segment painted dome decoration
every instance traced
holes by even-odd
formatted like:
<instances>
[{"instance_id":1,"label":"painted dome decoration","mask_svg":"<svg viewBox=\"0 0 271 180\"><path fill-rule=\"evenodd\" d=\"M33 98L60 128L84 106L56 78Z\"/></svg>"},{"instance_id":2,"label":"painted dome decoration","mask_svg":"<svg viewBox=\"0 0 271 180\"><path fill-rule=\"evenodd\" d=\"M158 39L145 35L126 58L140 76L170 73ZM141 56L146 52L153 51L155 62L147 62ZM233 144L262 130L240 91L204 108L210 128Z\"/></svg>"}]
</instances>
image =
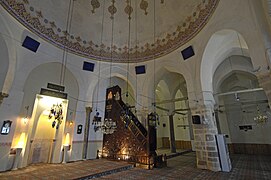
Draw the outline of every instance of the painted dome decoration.
<instances>
[{"instance_id":1,"label":"painted dome decoration","mask_svg":"<svg viewBox=\"0 0 271 180\"><path fill-rule=\"evenodd\" d=\"M210 18L220 0L134 0L72 0L70 5L70 1L64 0L45 0L41 1L33 0L1 0L0 4L21 23L30 30L49 42L60 48L66 47L69 52L88 58L104 61L110 61L122 63L128 62L141 62L146 61L163 56L175 50L193 38L204 26ZM128 37L130 37L130 44L128 47ZM130 20L130 30L128 29L129 25Z\"/></svg>"}]
</instances>

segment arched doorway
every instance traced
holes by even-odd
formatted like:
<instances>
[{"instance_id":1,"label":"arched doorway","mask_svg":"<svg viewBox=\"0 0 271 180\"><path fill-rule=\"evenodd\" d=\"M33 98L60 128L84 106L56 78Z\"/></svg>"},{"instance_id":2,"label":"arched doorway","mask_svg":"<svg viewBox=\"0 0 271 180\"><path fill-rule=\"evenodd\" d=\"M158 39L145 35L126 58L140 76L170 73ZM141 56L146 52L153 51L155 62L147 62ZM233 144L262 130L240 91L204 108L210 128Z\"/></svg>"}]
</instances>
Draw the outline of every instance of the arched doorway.
<instances>
[{"instance_id":1,"label":"arched doorway","mask_svg":"<svg viewBox=\"0 0 271 180\"><path fill-rule=\"evenodd\" d=\"M160 123L157 127L157 145L158 151L165 152L170 152L175 153L179 151L188 150L192 150L191 139L191 134L192 130L191 125L191 117L190 110L188 104L188 99L186 82L183 76L177 73L169 72L165 72L156 87L155 94L156 92L156 110L160 118Z\"/></svg>"},{"instance_id":2,"label":"arched doorway","mask_svg":"<svg viewBox=\"0 0 271 180\"><path fill-rule=\"evenodd\" d=\"M58 84L60 71L62 65L59 63L44 63L31 70L24 84L23 98L21 108L20 116L23 117L28 116L28 123L17 123L12 143L12 147L16 147L16 140L23 132L25 135L25 142L22 147L22 158L18 164L18 167L24 167L32 163L46 162L55 163L60 163L62 160L62 148L67 132L71 135L69 143L70 146L69 151L69 160L73 159L73 133L76 126L75 121L78 95L79 93L79 87L76 79L73 73L68 69L66 69L64 85L65 89L64 93L67 93L67 99L55 100L59 98L49 97L41 94L41 88L45 89L48 85L48 83ZM57 131L53 139L52 151L52 156L46 158L41 151L47 151L47 157L49 152L42 147L46 145L34 145L36 141L35 140L41 138L39 124L43 121L45 117L44 115L46 111L50 111L54 104L61 104L57 101L62 101L63 118L62 122ZM33 148L37 148L35 152L41 157L33 160L32 162L34 150ZM48 131L48 139L51 139L52 135L51 131ZM69 123L66 123L66 118ZM44 138L42 142L45 142Z\"/></svg>"},{"instance_id":3,"label":"arched doorway","mask_svg":"<svg viewBox=\"0 0 271 180\"><path fill-rule=\"evenodd\" d=\"M226 139L231 153L246 154L269 154L268 146L271 142L270 133L269 128L270 130L271 125L268 121L268 115L271 119L271 114L266 95L263 89L259 87L258 81L257 77L253 74L251 62L250 58L241 56L231 56L219 65L213 77L216 81L214 88L216 93L217 111L216 111L219 124L218 128L221 133L226 135ZM258 120L260 116L267 116L266 123L264 119Z\"/></svg>"},{"instance_id":4,"label":"arched doorway","mask_svg":"<svg viewBox=\"0 0 271 180\"><path fill-rule=\"evenodd\" d=\"M176 101L175 104L175 112L174 119L175 129L176 147L177 149L186 150L190 150L192 149L191 138L191 130L192 132L191 123L191 118L190 111L188 107L188 105L186 101ZM187 97L187 94L186 94L180 90L178 90L175 96L175 100L179 100L184 99Z\"/></svg>"},{"instance_id":5,"label":"arched doorway","mask_svg":"<svg viewBox=\"0 0 271 180\"><path fill-rule=\"evenodd\" d=\"M65 126L68 103L68 100L47 96L42 95L38 95L35 101L35 105L33 113L33 121L34 119L32 131L30 138L30 149L28 157L28 164L39 163L57 163L62 162L62 146L65 140L64 130Z\"/></svg>"},{"instance_id":6,"label":"arched doorway","mask_svg":"<svg viewBox=\"0 0 271 180\"><path fill-rule=\"evenodd\" d=\"M226 134L226 141L229 145L230 152L235 153L247 153L266 154L263 153L270 142L268 132L264 130L269 127L268 123L260 127L254 119L258 117L262 114L266 114L269 110L268 103L265 93L261 87L260 89L256 73L258 69L257 64L261 61L251 60L247 43L241 34L234 30L226 29L217 32L213 34L208 43L204 52L201 67L201 75L202 91L213 93L216 106L216 118L218 133Z\"/></svg>"}]
</instances>

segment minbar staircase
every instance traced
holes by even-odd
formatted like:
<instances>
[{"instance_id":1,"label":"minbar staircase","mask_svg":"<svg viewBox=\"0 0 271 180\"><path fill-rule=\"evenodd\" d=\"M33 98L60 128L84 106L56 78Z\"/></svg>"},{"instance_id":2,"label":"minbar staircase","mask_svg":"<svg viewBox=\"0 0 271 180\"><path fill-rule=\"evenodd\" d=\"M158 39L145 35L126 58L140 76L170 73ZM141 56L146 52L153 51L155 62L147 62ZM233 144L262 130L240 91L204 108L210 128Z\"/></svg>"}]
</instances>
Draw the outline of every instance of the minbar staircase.
<instances>
[{"instance_id":1,"label":"minbar staircase","mask_svg":"<svg viewBox=\"0 0 271 180\"><path fill-rule=\"evenodd\" d=\"M121 88L118 86L113 86L115 87L108 88L106 94L105 118L112 119L112 121L116 122L117 128L115 132L111 134L104 134L103 143L102 156L107 158L112 159L124 160L142 164L152 164L151 156L148 145L149 144L148 139L148 132L131 110L122 100L121 95Z\"/></svg>"},{"instance_id":2,"label":"minbar staircase","mask_svg":"<svg viewBox=\"0 0 271 180\"><path fill-rule=\"evenodd\" d=\"M125 127L129 129L133 134L134 136L138 141L139 143L140 141L142 145L146 146L147 140L147 133L148 133L146 129L141 123L138 119L133 113L127 105L121 100L120 100L116 102L118 103L122 110L121 112L121 116L124 117L127 115L129 116L129 119L121 118L124 122L125 123Z\"/></svg>"}]
</instances>

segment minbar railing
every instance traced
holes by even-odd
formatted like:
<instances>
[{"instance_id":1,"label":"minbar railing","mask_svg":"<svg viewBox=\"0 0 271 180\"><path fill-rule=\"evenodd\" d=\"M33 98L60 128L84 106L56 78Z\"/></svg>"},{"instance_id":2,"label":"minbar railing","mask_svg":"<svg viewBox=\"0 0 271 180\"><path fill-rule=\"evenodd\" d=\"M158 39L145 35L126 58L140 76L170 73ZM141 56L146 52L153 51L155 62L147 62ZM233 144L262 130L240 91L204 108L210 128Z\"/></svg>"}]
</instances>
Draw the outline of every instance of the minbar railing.
<instances>
[{"instance_id":1,"label":"minbar railing","mask_svg":"<svg viewBox=\"0 0 271 180\"><path fill-rule=\"evenodd\" d=\"M121 109L123 111L127 113L131 118L127 123L126 121L126 126L138 141L139 142L144 146L147 148L146 142L147 144L147 133L148 133L146 129L137 118L133 113L122 100L118 100L120 101L116 101L116 102Z\"/></svg>"},{"instance_id":2,"label":"minbar railing","mask_svg":"<svg viewBox=\"0 0 271 180\"><path fill-rule=\"evenodd\" d=\"M103 151L97 150L97 159L101 158L105 158L111 160L117 160L129 162L138 164L139 165L143 165L148 167L148 169L152 169L154 167L163 167L167 166L167 158L166 154L162 155L155 156L151 155L133 155L129 154L113 153L108 153Z\"/></svg>"},{"instance_id":3,"label":"minbar railing","mask_svg":"<svg viewBox=\"0 0 271 180\"><path fill-rule=\"evenodd\" d=\"M120 101L116 101L117 103L123 111L127 111L127 112L131 118L132 121L137 128L142 134L145 137L147 137L147 131L146 129L141 123L138 119L129 108L122 100L118 100Z\"/></svg>"}]
</instances>

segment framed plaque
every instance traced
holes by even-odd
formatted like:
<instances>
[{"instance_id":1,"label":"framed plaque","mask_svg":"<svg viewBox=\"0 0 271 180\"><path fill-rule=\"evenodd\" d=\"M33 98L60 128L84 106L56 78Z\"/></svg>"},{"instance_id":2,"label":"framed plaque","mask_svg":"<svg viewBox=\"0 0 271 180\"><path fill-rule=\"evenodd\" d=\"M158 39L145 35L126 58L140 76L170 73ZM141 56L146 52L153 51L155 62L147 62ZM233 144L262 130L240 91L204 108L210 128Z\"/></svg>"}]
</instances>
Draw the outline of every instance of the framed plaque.
<instances>
[{"instance_id":1,"label":"framed plaque","mask_svg":"<svg viewBox=\"0 0 271 180\"><path fill-rule=\"evenodd\" d=\"M81 124L77 126L77 134L81 134L82 132L83 126Z\"/></svg>"},{"instance_id":2,"label":"framed plaque","mask_svg":"<svg viewBox=\"0 0 271 180\"><path fill-rule=\"evenodd\" d=\"M2 135L6 135L9 134L12 122L13 121L7 120L5 121L4 121L1 129L1 133Z\"/></svg>"}]
</instances>

